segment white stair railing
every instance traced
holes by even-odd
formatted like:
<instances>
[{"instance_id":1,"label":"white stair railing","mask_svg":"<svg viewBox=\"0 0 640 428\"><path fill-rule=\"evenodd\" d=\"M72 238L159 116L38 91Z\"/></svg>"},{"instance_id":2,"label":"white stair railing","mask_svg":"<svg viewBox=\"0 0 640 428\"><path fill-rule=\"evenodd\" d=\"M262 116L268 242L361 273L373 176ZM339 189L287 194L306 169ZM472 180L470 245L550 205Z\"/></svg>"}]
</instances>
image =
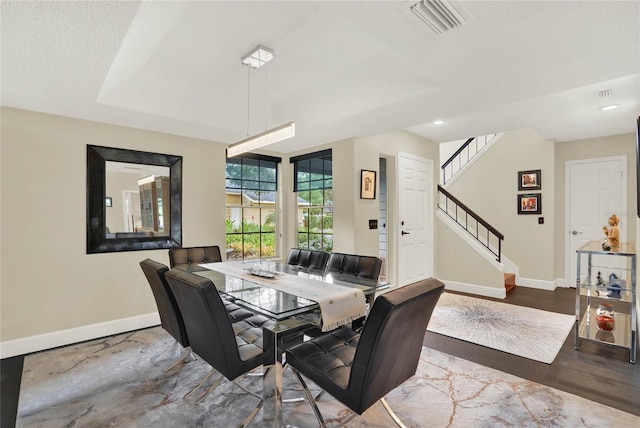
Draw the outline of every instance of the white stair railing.
<instances>
[{"instance_id":1,"label":"white stair railing","mask_svg":"<svg viewBox=\"0 0 640 428\"><path fill-rule=\"evenodd\" d=\"M498 133L496 134L491 134L478 137L474 137L467 139L457 151L441 166L442 174L442 184L445 185L455 176L468 166L476 156L487 148L505 133Z\"/></svg>"}]
</instances>

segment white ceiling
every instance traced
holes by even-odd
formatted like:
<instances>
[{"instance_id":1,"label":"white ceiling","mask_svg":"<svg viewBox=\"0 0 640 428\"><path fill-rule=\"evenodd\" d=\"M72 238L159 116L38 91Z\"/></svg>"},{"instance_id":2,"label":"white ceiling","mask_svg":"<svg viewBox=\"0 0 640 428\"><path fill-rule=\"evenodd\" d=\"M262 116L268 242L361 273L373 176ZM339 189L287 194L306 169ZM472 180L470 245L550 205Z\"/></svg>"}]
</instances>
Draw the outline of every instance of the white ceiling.
<instances>
[{"instance_id":1,"label":"white ceiling","mask_svg":"<svg viewBox=\"0 0 640 428\"><path fill-rule=\"evenodd\" d=\"M640 109L640 1L467 1L451 3L470 18L465 26L437 36L407 10L415 1L267 1L251 2L195 1L183 2L117 1L49 2L1 1L1 105L230 143L286 122L295 121L297 136L269 148L284 153L349 137L360 137L403 128L439 143L529 126L544 138L566 141L633 132ZM259 43L275 50L275 58L268 66L250 72L239 59ZM597 108L607 104L621 104L617 110L602 112ZM447 121L442 127L431 124L436 117ZM598 97L602 90L612 90L609 97Z\"/></svg>"}]
</instances>

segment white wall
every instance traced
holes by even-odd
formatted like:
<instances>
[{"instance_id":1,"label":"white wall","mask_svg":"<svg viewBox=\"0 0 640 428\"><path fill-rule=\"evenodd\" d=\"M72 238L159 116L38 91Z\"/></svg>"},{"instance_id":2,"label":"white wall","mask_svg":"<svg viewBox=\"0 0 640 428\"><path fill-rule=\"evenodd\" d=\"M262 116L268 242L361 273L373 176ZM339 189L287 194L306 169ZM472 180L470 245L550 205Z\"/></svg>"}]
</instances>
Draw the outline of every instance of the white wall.
<instances>
[{"instance_id":1,"label":"white wall","mask_svg":"<svg viewBox=\"0 0 640 428\"><path fill-rule=\"evenodd\" d=\"M118 329L137 328L157 321L157 311L151 292L138 263L147 257L168 264L168 250L141 251L86 255L86 144L92 144L183 156L183 246L193 246L218 244L224 247L224 203L225 145L212 142L2 107L1 137L1 255L0 264L2 357L31 351L36 342L58 346L60 337L50 338L52 333L67 331L74 341L88 339L83 334L112 334L110 323L119 320Z\"/></svg>"}]
</instances>

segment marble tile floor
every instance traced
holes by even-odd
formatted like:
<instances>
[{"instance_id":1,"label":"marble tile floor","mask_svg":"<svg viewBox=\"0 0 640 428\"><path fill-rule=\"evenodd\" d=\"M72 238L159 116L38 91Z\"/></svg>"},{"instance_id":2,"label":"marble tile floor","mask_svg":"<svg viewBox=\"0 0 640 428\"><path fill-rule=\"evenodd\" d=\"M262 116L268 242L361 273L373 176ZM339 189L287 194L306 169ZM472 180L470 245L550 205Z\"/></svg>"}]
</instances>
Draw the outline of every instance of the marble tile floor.
<instances>
[{"instance_id":1,"label":"marble tile floor","mask_svg":"<svg viewBox=\"0 0 640 428\"><path fill-rule=\"evenodd\" d=\"M201 360L192 361L165 372L182 350L159 326L30 355L25 358L16 427L200 427L237 427L259 401L226 380L199 405L194 404L198 395L184 399L183 395L201 380L211 367ZM408 427L579 427L640 426L640 417L561 391L424 347L417 374L387 396L388 402ZM308 402L284 403L284 422L291 427L316 427L317 423ZM395 425L379 403L346 425L350 427L391 427ZM328 422L335 423L349 416L350 410L326 394L319 400L319 405ZM299 385L290 371L285 370L284 398L302 396ZM260 377L247 377L240 382L257 392L261 388ZM260 412L251 426L261 426Z\"/></svg>"}]
</instances>

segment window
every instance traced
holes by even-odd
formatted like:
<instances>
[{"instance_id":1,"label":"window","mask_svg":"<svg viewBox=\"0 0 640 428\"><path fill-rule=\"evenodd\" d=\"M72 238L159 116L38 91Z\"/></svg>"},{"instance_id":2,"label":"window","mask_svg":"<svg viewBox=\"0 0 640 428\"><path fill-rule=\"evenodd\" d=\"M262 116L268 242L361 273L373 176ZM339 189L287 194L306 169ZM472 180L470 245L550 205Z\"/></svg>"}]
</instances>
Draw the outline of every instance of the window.
<instances>
[{"instance_id":1,"label":"window","mask_svg":"<svg viewBox=\"0 0 640 428\"><path fill-rule=\"evenodd\" d=\"M298 216L298 247L308 249L323 250L331 253L333 246L333 203L332 180L332 150L323 151L291 158L291 162L294 166L294 190L297 194Z\"/></svg>"},{"instance_id":2,"label":"window","mask_svg":"<svg viewBox=\"0 0 640 428\"><path fill-rule=\"evenodd\" d=\"M228 158L226 165L226 243L227 259L243 259L265 257L272 257L276 255L276 233L275 229L277 208L277 168L280 158L249 154L243 157L233 158Z\"/></svg>"}]
</instances>

